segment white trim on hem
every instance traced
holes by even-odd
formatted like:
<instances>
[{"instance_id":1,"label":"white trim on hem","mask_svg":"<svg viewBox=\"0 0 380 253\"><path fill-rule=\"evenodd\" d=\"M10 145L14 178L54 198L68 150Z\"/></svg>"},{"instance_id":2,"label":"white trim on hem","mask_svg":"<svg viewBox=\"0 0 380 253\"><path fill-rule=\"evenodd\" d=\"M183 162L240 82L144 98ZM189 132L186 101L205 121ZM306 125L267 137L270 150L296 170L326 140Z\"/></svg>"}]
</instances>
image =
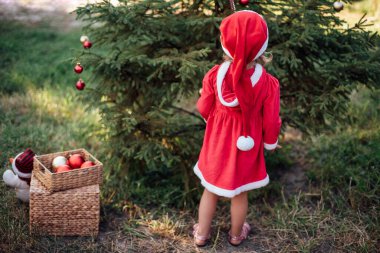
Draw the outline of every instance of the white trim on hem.
<instances>
[{"instance_id":1,"label":"white trim on hem","mask_svg":"<svg viewBox=\"0 0 380 253\"><path fill-rule=\"evenodd\" d=\"M217 195L229 198L231 198L238 195L243 192L259 188L266 186L269 182L269 177L268 175L262 180L246 184L233 190L229 190L223 189L211 184L205 180L198 166L198 162L197 162L194 167L194 172L201 180L201 184L209 191Z\"/></svg>"},{"instance_id":2,"label":"white trim on hem","mask_svg":"<svg viewBox=\"0 0 380 253\"><path fill-rule=\"evenodd\" d=\"M268 144L264 142L264 148L267 150L272 150L276 148L278 143L278 139L274 144Z\"/></svg>"}]
</instances>

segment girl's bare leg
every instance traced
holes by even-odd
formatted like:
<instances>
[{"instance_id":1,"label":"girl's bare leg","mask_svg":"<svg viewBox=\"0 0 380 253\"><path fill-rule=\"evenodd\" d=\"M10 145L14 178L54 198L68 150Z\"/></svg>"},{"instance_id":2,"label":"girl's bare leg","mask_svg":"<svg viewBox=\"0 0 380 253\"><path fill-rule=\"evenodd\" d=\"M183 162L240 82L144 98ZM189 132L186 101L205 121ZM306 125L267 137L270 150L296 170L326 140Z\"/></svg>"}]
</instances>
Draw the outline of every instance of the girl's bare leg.
<instances>
[{"instance_id":1,"label":"girl's bare leg","mask_svg":"<svg viewBox=\"0 0 380 253\"><path fill-rule=\"evenodd\" d=\"M218 197L218 196L210 192L206 189L205 189L202 196L199 207L199 225L198 234L202 236L206 236L209 234L212 221L216 208Z\"/></svg>"},{"instance_id":2,"label":"girl's bare leg","mask_svg":"<svg viewBox=\"0 0 380 253\"><path fill-rule=\"evenodd\" d=\"M247 192L244 192L236 196L231 199L231 230L230 232L231 236L240 236L242 229L244 223L246 218L248 207L248 203Z\"/></svg>"}]
</instances>

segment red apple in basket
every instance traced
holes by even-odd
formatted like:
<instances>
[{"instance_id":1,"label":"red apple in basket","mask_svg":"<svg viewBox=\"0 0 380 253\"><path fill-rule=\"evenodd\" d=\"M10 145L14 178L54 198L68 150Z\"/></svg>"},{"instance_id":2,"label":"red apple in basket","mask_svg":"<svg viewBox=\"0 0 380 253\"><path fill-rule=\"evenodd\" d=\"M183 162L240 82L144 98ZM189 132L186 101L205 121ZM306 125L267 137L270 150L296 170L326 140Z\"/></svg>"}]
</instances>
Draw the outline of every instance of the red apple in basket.
<instances>
[{"instance_id":1,"label":"red apple in basket","mask_svg":"<svg viewBox=\"0 0 380 253\"><path fill-rule=\"evenodd\" d=\"M83 163L80 168L87 168L97 165L93 162L91 161L87 161Z\"/></svg>"},{"instance_id":2,"label":"red apple in basket","mask_svg":"<svg viewBox=\"0 0 380 253\"><path fill-rule=\"evenodd\" d=\"M62 165L57 167L55 172L58 173L69 171L71 170L70 166L66 165Z\"/></svg>"},{"instance_id":3,"label":"red apple in basket","mask_svg":"<svg viewBox=\"0 0 380 253\"><path fill-rule=\"evenodd\" d=\"M74 169L80 168L81 166L85 161L85 159L79 154L74 154L70 156L69 161L69 165Z\"/></svg>"}]
</instances>

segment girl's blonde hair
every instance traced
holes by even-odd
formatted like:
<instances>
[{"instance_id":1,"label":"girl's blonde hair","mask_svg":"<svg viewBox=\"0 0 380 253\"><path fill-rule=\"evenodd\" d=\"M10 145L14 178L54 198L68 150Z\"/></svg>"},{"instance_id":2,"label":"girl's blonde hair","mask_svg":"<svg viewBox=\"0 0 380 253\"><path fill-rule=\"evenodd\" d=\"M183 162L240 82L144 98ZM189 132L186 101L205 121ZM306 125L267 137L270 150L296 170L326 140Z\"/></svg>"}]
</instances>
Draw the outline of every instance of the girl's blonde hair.
<instances>
[{"instance_id":1,"label":"girl's blonde hair","mask_svg":"<svg viewBox=\"0 0 380 253\"><path fill-rule=\"evenodd\" d=\"M264 53L257 59L248 64L247 63L247 68L253 67L256 63L258 63L262 65L262 66L266 66L267 65L272 61L273 57L272 53L270 52L266 53ZM225 53L223 56L224 61L233 61L233 59L228 56ZM270 55L268 56L264 55L266 54Z\"/></svg>"}]
</instances>

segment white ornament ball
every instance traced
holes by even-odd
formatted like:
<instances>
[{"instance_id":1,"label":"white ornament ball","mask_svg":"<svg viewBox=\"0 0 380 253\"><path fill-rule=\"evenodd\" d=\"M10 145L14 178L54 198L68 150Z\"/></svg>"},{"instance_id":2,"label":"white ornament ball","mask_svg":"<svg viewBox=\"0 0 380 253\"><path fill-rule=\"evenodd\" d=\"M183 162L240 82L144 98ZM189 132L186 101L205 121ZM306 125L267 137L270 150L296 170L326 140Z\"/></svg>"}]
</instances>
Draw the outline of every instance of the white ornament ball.
<instances>
[{"instance_id":1,"label":"white ornament ball","mask_svg":"<svg viewBox=\"0 0 380 253\"><path fill-rule=\"evenodd\" d=\"M337 1L333 3L333 6L335 10L339 12L339 11L343 10L344 6L344 4L342 2L338 1Z\"/></svg>"},{"instance_id":2,"label":"white ornament ball","mask_svg":"<svg viewBox=\"0 0 380 253\"><path fill-rule=\"evenodd\" d=\"M84 42L89 40L88 36L82 35L80 38L80 42L83 43L84 43Z\"/></svg>"},{"instance_id":3,"label":"white ornament ball","mask_svg":"<svg viewBox=\"0 0 380 253\"><path fill-rule=\"evenodd\" d=\"M237 145L238 149L242 151L246 151L251 150L254 146L254 141L250 136L244 137L245 136L240 136L237 141Z\"/></svg>"},{"instance_id":4,"label":"white ornament ball","mask_svg":"<svg viewBox=\"0 0 380 253\"><path fill-rule=\"evenodd\" d=\"M58 156L54 158L52 162L52 166L54 170L58 167L62 165L66 165L67 163L67 159L63 156Z\"/></svg>"}]
</instances>

